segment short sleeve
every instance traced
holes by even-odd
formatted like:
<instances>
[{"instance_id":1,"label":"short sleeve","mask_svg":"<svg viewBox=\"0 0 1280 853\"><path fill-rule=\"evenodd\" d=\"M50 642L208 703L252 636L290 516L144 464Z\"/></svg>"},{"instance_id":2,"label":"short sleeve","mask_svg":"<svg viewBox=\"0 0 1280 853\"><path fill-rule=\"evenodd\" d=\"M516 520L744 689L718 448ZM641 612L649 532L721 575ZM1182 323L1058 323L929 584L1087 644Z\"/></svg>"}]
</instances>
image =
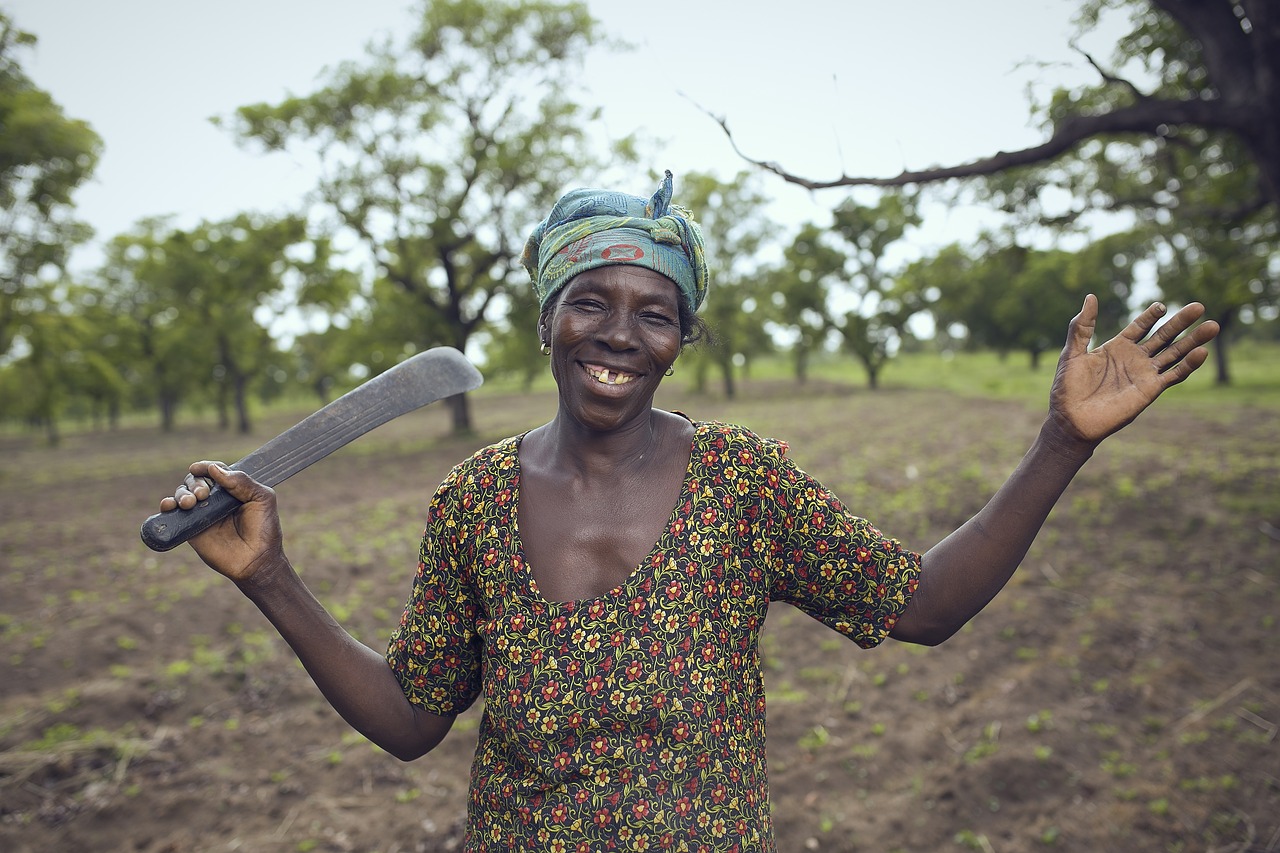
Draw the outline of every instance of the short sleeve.
<instances>
[{"instance_id":1,"label":"short sleeve","mask_svg":"<svg viewBox=\"0 0 1280 853\"><path fill-rule=\"evenodd\" d=\"M391 636L386 657L410 702L439 715L456 715L467 709L480 693L482 672L480 641L475 627L481 610L472 581L471 561L460 531L467 529L458 497L462 466L452 471L435 493L428 512L428 522L421 542L417 573L398 627Z\"/></svg>"},{"instance_id":2,"label":"short sleeve","mask_svg":"<svg viewBox=\"0 0 1280 853\"><path fill-rule=\"evenodd\" d=\"M787 602L868 649L882 643L901 616L917 586L921 557L880 532L872 523L849 512L835 496L788 457L785 443L762 439L760 458L760 518L773 542L768 567L771 599Z\"/></svg>"}]
</instances>

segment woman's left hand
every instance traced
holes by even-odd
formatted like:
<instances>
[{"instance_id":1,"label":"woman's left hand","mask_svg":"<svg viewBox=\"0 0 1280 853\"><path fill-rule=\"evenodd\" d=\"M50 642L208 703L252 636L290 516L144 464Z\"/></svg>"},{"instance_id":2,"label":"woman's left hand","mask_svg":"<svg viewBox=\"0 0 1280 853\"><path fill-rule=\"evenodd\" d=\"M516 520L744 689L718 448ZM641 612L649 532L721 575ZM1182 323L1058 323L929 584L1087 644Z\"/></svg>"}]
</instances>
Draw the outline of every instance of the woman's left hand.
<instances>
[{"instance_id":1,"label":"woman's left hand","mask_svg":"<svg viewBox=\"0 0 1280 853\"><path fill-rule=\"evenodd\" d=\"M1089 294L1079 314L1071 321L1067 341L1059 360L1050 396L1050 417L1068 438L1094 445L1131 422L1166 389L1181 382L1205 362L1209 352L1204 347L1218 335L1219 325L1212 320L1202 323L1184 337L1179 337L1203 316L1205 309L1200 303L1190 303L1150 333L1168 309L1156 302L1134 319L1119 335L1091 351L1087 348L1095 330L1098 308L1096 296Z\"/></svg>"}]
</instances>

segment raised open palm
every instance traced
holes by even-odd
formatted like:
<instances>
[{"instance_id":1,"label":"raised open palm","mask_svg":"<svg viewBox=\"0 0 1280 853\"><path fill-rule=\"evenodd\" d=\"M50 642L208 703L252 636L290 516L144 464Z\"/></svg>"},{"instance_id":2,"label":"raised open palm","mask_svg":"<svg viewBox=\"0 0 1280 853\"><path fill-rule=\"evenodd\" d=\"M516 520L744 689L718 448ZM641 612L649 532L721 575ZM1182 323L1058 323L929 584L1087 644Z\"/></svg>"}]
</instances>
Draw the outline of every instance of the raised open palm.
<instances>
[{"instance_id":1,"label":"raised open palm","mask_svg":"<svg viewBox=\"0 0 1280 853\"><path fill-rule=\"evenodd\" d=\"M1197 302L1185 306L1152 332L1167 310L1157 302L1136 317L1120 334L1090 351L1088 346L1096 326L1098 302L1091 293L1070 325L1067 341L1060 358L1050 396L1050 414L1068 434L1083 441L1096 443L1129 423L1168 388L1184 380L1206 361L1208 353L1204 347L1220 332L1217 322L1205 321L1183 336L1204 314L1204 306Z\"/></svg>"}]
</instances>

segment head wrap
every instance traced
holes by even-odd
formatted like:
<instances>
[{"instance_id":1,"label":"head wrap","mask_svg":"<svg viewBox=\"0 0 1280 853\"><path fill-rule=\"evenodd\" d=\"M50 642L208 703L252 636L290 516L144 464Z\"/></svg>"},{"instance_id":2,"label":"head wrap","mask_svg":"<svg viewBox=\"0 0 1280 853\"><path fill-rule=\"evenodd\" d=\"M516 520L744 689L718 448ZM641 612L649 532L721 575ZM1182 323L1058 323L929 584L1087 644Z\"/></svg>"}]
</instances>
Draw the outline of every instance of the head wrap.
<instances>
[{"instance_id":1,"label":"head wrap","mask_svg":"<svg viewBox=\"0 0 1280 853\"><path fill-rule=\"evenodd\" d=\"M521 260L531 277L541 306L545 308L570 278L589 269L612 264L628 264L647 267L674 281L690 311L696 311L705 297L708 279L702 233L689 211L671 203L672 173L667 170L661 186L649 200L613 191L597 189L576 189L564 195L528 238Z\"/></svg>"}]
</instances>

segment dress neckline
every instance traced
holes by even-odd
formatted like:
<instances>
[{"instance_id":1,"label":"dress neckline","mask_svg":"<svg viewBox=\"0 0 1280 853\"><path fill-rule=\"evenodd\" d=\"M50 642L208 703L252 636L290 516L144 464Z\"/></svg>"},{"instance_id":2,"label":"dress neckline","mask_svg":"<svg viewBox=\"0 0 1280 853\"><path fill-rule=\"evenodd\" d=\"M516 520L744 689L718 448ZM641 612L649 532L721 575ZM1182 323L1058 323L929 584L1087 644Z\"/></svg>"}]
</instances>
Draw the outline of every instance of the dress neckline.
<instances>
[{"instance_id":1,"label":"dress neckline","mask_svg":"<svg viewBox=\"0 0 1280 853\"><path fill-rule=\"evenodd\" d=\"M675 412L693 424L693 433L690 443L690 455L675 503L657 539L646 554L620 584L601 594L563 601L547 598L541 593L525 550L519 522L519 507L523 492L519 454L520 446L528 431L515 436L512 449L515 499L510 512L514 550L519 559L519 570L526 595L543 605L576 609L595 603L617 599L642 579L655 565L655 556L661 552L664 542L678 518L682 508L691 498L690 487L699 442L702 437L704 424L694 421L682 412Z\"/></svg>"}]
</instances>

